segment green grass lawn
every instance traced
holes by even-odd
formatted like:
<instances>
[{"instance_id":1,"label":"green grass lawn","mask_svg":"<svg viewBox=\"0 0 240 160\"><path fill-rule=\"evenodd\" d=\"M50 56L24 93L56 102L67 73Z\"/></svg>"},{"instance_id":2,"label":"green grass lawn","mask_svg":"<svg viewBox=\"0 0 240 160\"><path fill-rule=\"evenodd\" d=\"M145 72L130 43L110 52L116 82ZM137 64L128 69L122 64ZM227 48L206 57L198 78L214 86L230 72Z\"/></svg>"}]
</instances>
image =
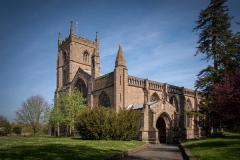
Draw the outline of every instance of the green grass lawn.
<instances>
[{"instance_id":1,"label":"green grass lawn","mask_svg":"<svg viewBox=\"0 0 240 160\"><path fill-rule=\"evenodd\" d=\"M116 141L108 140L110 141L104 140L83 140L79 138L74 138L66 137L62 138L54 137L0 137L0 159L4 160L21 159L27 160L28 159L39 159L37 160L45 159L49 160L54 159L64 160L79 159L85 159L92 160L96 159L96 160L104 158L106 156L113 154L143 145L146 143L139 141Z\"/></svg>"},{"instance_id":2,"label":"green grass lawn","mask_svg":"<svg viewBox=\"0 0 240 160\"><path fill-rule=\"evenodd\" d=\"M200 160L232 160L236 159L239 160L240 158L240 134L236 133L223 132L225 136L221 137L202 138L198 140L189 140L185 142L184 143L185 146L190 149L191 154L197 159Z\"/></svg>"}]
</instances>

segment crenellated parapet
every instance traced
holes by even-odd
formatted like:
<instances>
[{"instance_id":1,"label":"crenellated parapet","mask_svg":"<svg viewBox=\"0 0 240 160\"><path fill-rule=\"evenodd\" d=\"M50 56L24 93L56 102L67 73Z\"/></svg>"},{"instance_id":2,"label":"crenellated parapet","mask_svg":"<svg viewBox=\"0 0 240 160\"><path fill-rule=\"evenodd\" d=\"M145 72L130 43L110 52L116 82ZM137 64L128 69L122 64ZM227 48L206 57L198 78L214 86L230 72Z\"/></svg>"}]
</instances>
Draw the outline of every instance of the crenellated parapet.
<instances>
[{"instance_id":1,"label":"crenellated parapet","mask_svg":"<svg viewBox=\"0 0 240 160\"><path fill-rule=\"evenodd\" d=\"M59 48L61 48L72 42L74 42L85 45L86 46L92 47L96 48L98 45L99 44L95 41L91 41L90 39L85 39L85 38L81 36L77 37L78 36L74 34L73 36L69 36L67 37L59 43Z\"/></svg>"}]
</instances>

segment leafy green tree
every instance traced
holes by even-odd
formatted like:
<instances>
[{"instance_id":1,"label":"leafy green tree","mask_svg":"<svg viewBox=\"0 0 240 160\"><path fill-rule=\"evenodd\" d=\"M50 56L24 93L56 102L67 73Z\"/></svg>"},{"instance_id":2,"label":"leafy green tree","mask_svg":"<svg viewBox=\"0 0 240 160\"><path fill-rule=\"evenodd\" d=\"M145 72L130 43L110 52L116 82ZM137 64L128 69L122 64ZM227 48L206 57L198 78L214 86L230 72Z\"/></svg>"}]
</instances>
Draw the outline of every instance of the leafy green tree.
<instances>
[{"instance_id":1,"label":"leafy green tree","mask_svg":"<svg viewBox=\"0 0 240 160\"><path fill-rule=\"evenodd\" d=\"M208 61L213 59L213 65L210 65L206 68L199 72L197 81L195 85L197 89L199 89L206 94L208 94L210 89L209 87L213 84L219 81L221 74L222 76L221 69L222 71L221 65L222 59L226 53L226 47L229 40L232 36L232 32L230 28L230 21L233 19L228 14L229 8L225 5L224 5L227 0L211 0L210 4L205 10L201 10L198 20L195 23L198 25L192 30L198 32L199 37L198 42L199 46L197 47L197 51L195 55L201 53L205 55L202 59Z\"/></svg>"},{"instance_id":2,"label":"leafy green tree","mask_svg":"<svg viewBox=\"0 0 240 160\"><path fill-rule=\"evenodd\" d=\"M27 126L30 126L33 131L35 137L36 134L39 130L42 124L43 124L49 121L46 115L49 109L49 105L47 101L40 95L35 95L28 98L27 99L27 100L22 102L21 107L22 108L17 109L16 114L16 120L17 122Z\"/></svg>"},{"instance_id":3,"label":"leafy green tree","mask_svg":"<svg viewBox=\"0 0 240 160\"><path fill-rule=\"evenodd\" d=\"M238 32L232 36L229 40L227 44L226 50L225 54L221 55L222 57L220 58L223 70L224 70L224 74L235 74L236 70L240 71L240 32ZM222 77L224 77L223 75Z\"/></svg>"},{"instance_id":4,"label":"leafy green tree","mask_svg":"<svg viewBox=\"0 0 240 160\"><path fill-rule=\"evenodd\" d=\"M42 127L42 133L46 135L49 134L49 125L48 124L44 124Z\"/></svg>"},{"instance_id":5,"label":"leafy green tree","mask_svg":"<svg viewBox=\"0 0 240 160\"><path fill-rule=\"evenodd\" d=\"M10 123L8 123L5 129L5 134L7 135L11 133L12 129L12 127Z\"/></svg>"},{"instance_id":6,"label":"leafy green tree","mask_svg":"<svg viewBox=\"0 0 240 160\"><path fill-rule=\"evenodd\" d=\"M78 89L74 89L74 91L70 92L62 92L60 93L58 98L55 99L55 103L53 108L50 114L50 123L54 125L59 125L57 126L65 127L66 131L66 135L70 136L71 134L75 129L76 118L77 114L88 107L83 103L86 101L83 97L82 94Z\"/></svg>"},{"instance_id":7,"label":"leafy green tree","mask_svg":"<svg viewBox=\"0 0 240 160\"><path fill-rule=\"evenodd\" d=\"M198 73L198 78L195 84L196 89L201 91L202 95L202 101L199 105L199 111L194 111L195 116L201 116L200 121L197 123L208 133L211 126L219 127L219 123L215 121L216 117L216 112L210 109L209 106L212 101L212 97L211 92L213 88L214 84L221 82L224 74L234 71L239 65L239 34L233 34L230 28L230 23L233 17L230 17L228 14L229 9L225 4L228 0L211 0L209 6L205 10L201 10L197 21L196 22L196 27L192 30L197 32L199 36L198 43L197 51L195 55L200 53L205 56L201 60L209 61L213 61L213 65L210 65Z\"/></svg>"},{"instance_id":8,"label":"leafy green tree","mask_svg":"<svg viewBox=\"0 0 240 160\"><path fill-rule=\"evenodd\" d=\"M10 133L11 131L11 126L9 122L5 116L1 115L0 116L0 135L6 135Z\"/></svg>"},{"instance_id":9,"label":"leafy green tree","mask_svg":"<svg viewBox=\"0 0 240 160\"><path fill-rule=\"evenodd\" d=\"M22 132L22 125L18 124L14 124L13 127L13 133L20 135Z\"/></svg>"}]
</instances>

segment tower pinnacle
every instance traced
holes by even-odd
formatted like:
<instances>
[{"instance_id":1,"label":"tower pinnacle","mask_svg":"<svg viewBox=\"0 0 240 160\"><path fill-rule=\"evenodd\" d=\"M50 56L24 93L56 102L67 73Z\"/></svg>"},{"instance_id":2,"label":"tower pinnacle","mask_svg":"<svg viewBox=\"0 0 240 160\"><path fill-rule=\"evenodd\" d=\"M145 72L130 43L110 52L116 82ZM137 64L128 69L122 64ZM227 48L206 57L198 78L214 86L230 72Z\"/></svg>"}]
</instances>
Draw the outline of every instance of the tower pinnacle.
<instances>
[{"instance_id":1,"label":"tower pinnacle","mask_svg":"<svg viewBox=\"0 0 240 160\"><path fill-rule=\"evenodd\" d=\"M123 66L126 67L126 63L122 49L122 47L120 44L119 47L116 59L115 63L115 67L119 66Z\"/></svg>"},{"instance_id":2,"label":"tower pinnacle","mask_svg":"<svg viewBox=\"0 0 240 160\"><path fill-rule=\"evenodd\" d=\"M99 43L97 42L99 42L98 33L97 31L96 33L96 37L95 42Z\"/></svg>"},{"instance_id":3,"label":"tower pinnacle","mask_svg":"<svg viewBox=\"0 0 240 160\"><path fill-rule=\"evenodd\" d=\"M62 42L61 37L61 33L59 31L58 36L58 49L60 49L60 46Z\"/></svg>"},{"instance_id":4,"label":"tower pinnacle","mask_svg":"<svg viewBox=\"0 0 240 160\"><path fill-rule=\"evenodd\" d=\"M75 34L74 33L73 21L71 21L70 34L71 35Z\"/></svg>"},{"instance_id":5,"label":"tower pinnacle","mask_svg":"<svg viewBox=\"0 0 240 160\"><path fill-rule=\"evenodd\" d=\"M58 36L58 41L61 41L61 33L59 31Z\"/></svg>"}]
</instances>

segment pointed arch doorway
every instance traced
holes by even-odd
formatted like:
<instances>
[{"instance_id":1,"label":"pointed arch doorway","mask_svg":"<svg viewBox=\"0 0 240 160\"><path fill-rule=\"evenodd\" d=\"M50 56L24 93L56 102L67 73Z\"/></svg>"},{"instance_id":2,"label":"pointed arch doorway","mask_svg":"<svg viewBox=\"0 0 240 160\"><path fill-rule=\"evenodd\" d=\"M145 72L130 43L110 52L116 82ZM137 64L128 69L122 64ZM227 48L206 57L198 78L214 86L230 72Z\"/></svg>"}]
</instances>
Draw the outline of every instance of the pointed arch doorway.
<instances>
[{"instance_id":1,"label":"pointed arch doorway","mask_svg":"<svg viewBox=\"0 0 240 160\"><path fill-rule=\"evenodd\" d=\"M158 129L158 138L160 143L166 143L166 125L165 120L161 117L159 117L156 124L156 128Z\"/></svg>"},{"instance_id":2,"label":"pointed arch doorway","mask_svg":"<svg viewBox=\"0 0 240 160\"><path fill-rule=\"evenodd\" d=\"M168 135L169 137L168 133L170 128L171 117L170 119L169 115L165 112L161 114L158 118L156 123L156 127L158 130L158 138L160 143L167 143Z\"/></svg>"}]
</instances>

